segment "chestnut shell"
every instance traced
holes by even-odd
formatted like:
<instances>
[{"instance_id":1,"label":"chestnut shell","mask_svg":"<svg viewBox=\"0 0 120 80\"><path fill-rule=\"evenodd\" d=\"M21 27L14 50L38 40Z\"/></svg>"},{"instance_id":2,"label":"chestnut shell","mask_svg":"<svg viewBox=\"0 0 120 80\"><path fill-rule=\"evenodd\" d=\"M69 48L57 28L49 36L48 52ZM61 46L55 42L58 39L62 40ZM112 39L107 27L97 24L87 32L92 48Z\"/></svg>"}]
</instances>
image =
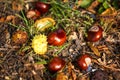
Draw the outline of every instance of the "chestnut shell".
<instances>
[{"instance_id":1,"label":"chestnut shell","mask_svg":"<svg viewBox=\"0 0 120 80\"><path fill-rule=\"evenodd\" d=\"M25 31L19 30L17 31L15 31L12 36L12 43L18 45L23 44L27 41L28 37L28 35Z\"/></svg>"}]
</instances>

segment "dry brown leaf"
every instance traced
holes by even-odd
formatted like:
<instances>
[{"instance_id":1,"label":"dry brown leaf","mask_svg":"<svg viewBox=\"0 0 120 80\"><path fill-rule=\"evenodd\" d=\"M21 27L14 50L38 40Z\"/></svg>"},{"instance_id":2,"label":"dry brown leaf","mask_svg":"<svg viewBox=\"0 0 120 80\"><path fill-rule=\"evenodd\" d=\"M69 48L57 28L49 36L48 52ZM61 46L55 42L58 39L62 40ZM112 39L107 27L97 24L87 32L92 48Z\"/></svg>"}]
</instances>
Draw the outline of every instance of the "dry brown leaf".
<instances>
[{"instance_id":1,"label":"dry brown leaf","mask_svg":"<svg viewBox=\"0 0 120 80\"><path fill-rule=\"evenodd\" d=\"M76 80L77 77L75 72L74 71L70 72L72 73L72 80Z\"/></svg>"},{"instance_id":2,"label":"dry brown leaf","mask_svg":"<svg viewBox=\"0 0 120 80\"><path fill-rule=\"evenodd\" d=\"M68 64L68 73L70 74L72 70L72 65L70 61Z\"/></svg>"},{"instance_id":3,"label":"dry brown leaf","mask_svg":"<svg viewBox=\"0 0 120 80\"><path fill-rule=\"evenodd\" d=\"M100 51L105 51L106 54L110 55L111 53L109 49L106 45L99 45L101 46L97 46L97 49Z\"/></svg>"},{"instance_id":4,"label":"dry brown leaf","mask_svg":"<svg viewBox=\"0 0 120 80\"><path fill-rule=\"evenodd\" d=\"M63 73L61 72L57 74L56 80L68 80L68 77Z\"/></svg>"},{"instance_id":5,"label":"dry brown leaf","mask_svg":"<svg viewBox=\"0 0 120 80\"><path fill-rule=\"evenodd\" d=\"M96 12L94 9L101 3L97 0L96 0L94 1L93 1L91 5L87 8L87 10L95 14Z\"/></svg>"},{"instance_id":6,"label":"dry brown leaf","mask_svg":"<svg viewBox=\"0 0 120 80\"><path fill-rule=\"evenodd\" d=\"M33 73L34 80L42 80L42 77L41 79L40 74L39 76L35 70L30 71Z\"/></svg>"},{"instance_id":7,"label":"dry brown leaf","mask_svg":"<svg viewBox=\"0 0 120 80\"><path fill-rule=\"evenodd\" d=\"M15 23L15 16L13 15L9 15L5 18L6 17L1 17L0 20L0 22L5 22L12 21L12 23Z\"/></svg>"},{"instance_id":8,"label":"dry brown leaf","mask_svg":"<svg viewBox=\"0 0 120 80\"><path fill-rule=\"evenodd\" d=\"M9 15L6 17L6 21L10 21L14 19L16 17L13 15Z\"/></svg>"},{"instance_id":9,"label":"dry brown leaf","mask_svg":"<svg viewBox=\"0 0 120 80\"><path fill-rule=\"evenodd\" d=\"M108 47L105 45L101 45L96 47L100 50L108 50Z\"/></svg>"},{"instance_id":10,"label":"dry brown leaf","mask_svg":"<svg viewBox=\"0 0 120 80\"><path fill-rule=\"evenodd\" d=\"M99 59L96 60L94 59L91 61L97 64L102 67L102 68L107 69L114 71L120 71L120 69L115 67L115 65L111 66L113 65L103 65L105 64L101 62L103 61Z\"/></svg>"},{"instance_id":11,"label":"dry brown leaf","mask_svg":"<svg viewBox=\"0 0 120 80\"><path fill-rule=\"evenodd\" d=\"M2 16L0 19L0 22L4 22L5 20L4 16L3 18Z\"/></svg>"},{"instance_id":12,"label":"dry brown leaf","mask_svg":"<svg viewBox=\"0 0 120 80\"><path fill-rule=\"evenodd\" d=\"M86 75L81 76L79 79L76 80L90 80L88 76Z\"/></svg>"},{"instance_id":13,"label":"dry brown leaf","mask_svg":"<svg viewBox=\"0 0 120 80\"><path fill-rule=\"evenodd\" d=\"M71 63L70 61L68 64L68 72L70 75L70 79L75 80L76 80L77 77L75 72L73 71L74 67Z\"/></svg>"},{"instance_id":14,"label":"dry brown leaf","mask_svg":"<svg viewBox=\"0 0 120 80\"><path fill-rule=\"evenodd\" d=\"M23 6L19 3L17 2L19 1L13 1L12 4L12 9L17 11L21 11L23 8Z\"/></svg>"},{"instance_id":15,"label":"dry brown leaf","mask_svg":"<svg viewBox=\"0 0 120 80\"><path fill-rule=\"evenodd\" d=\"M101 58L98 58L97 60L98 62L103 65L107 65L106 59L106 55L104 53L101 60ZM103 59L103 60L102 61L102 59Z\"/></svg>"},{"instance_id":16,"label":"dry brown leaf","mask_svg":"<svg viewBox=\"0 0 120 80\"><path fill-rule=\"evenodd\" d=\"M75 32L71 32L69 36L68 35L68 40L71 41L77 39L78 39L77 33Z\"/></svg>"},{"instance_id":17,"label":"dry brown leaf","mask_svg":"<svg viewBox=\"0 0 120 80\"><path fill-rule=\"evenodd\" d=\"M88 43L89 46L93 52L96 56L100 56L100 53L96 47L95 46L94 47L92 43Z\"/></svg>"},{"instance_id":18,"label":"dry brown leaf","mask_svg":"<svg viewBox=\"0 0 120 80\"><path fill-rule=\"evenodd\" d=\"M15 23L15 18L17 18L13 15L8 15L5 20L7 22L11 21L14 25Z\"/></svg>"},{"instance_id":19,"label":"dry brown leaf","mask_svg":"<svg viewBox=\"0 0 120 80\"><path fill-rule=\"evenodd\" d=\"M1 51L0 53L0 57L3 57L3 53Z\"/></svg>"},{"instance_id":20,"label":"dry brown leaf","mask_svg":"<svg viewBox=\"0 0 120 80\"><path fill-rule=\"evenodd\" d=\"M100 14L102 15L106 15L117 14L117 10L116 12L115 8L111 8L113 7L106 9L105 11Z\"/></svg>"},{"instance_id":21,"label":"dry brown leaf","mask_svg":"<svg viewBox=\"0 0 120 80\"><path fill-rule=\"evenodd\" d=\"M109 23L111 23L113 20L115 23L115 18L117 14L117 10L113 8L109 8L107 9L103 12L101 13L100 18L101 20L106 21Z\"/></svg>"},{"instance_id":22,"label":"dry brown leaf","mask_svg":"<svg viewBox=\"0 0 120 80\"><path fill-rule=\"evenodd\" d=\"M42 64L38 64L37 63L33 64L33 65L35 69L36 70L40 70L45 68L46 67Z\"/></svg>"}]
</instances>

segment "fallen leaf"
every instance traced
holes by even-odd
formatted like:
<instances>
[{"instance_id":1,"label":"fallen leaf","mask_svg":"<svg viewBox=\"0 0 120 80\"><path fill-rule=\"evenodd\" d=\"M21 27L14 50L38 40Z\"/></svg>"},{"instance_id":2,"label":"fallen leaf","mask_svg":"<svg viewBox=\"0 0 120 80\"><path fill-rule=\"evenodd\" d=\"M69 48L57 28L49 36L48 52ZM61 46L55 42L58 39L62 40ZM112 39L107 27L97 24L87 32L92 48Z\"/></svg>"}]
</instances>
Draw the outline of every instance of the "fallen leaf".
<instances>
[{"instance_id":1,"label":"fallen leaf","mask_svg":"<svg viewBox=\"0 0 120 80\"><path fill-rule=\"evenodd\" d=\"M111 8L113 7L107 9L100 15L108 15L113 14L117 14L117 10L116 12L115 8Z\"/></svg>"},{"instance_id":2,"label":"fallen leaf","mask_svg":"<svg viewBox=\"0 0 120 80\"><path fill-rule=\"evenodd\" d=\"M4 22L5 20L4 16L3 18L2 16L0 19L0 22Z\"/></svg>"},{"instance_id":3,"label":"fallen leaf","mask_svg":"<svg viewBox=\"0 0 120 80\"><path fill-rule=\"evenodd\" d=\"M120 71L120 69L115 67L115 65L111 66L113 65L104 65L104 64L100 58L96 60L94 59L91 61L97 64L103 68L104 69L108 69L112 71Z\"/></svg>"},{"instance_id":4,"label":"fallen leaf","mask_svg":"<svg viewBox=\"0 0 120 80\"><path fill-rule=\"evenodd\" d=\"M71 62L69 62L68 67L68 72L70 75L70 79L72 80L76 80L77 77L75 72L73 71L74 69L74 67Z\"/></svg>"},{"instance_id":5,"label":"fallen leaf","mask_svg":"<svg viewBox=\"0 0 120 80\"><path fill-rule=\"evenodd\" d=\"M68 73L70 74L72 70L72 65L70 61L68 64Z\"/></svg>"},{"instance_id":6,"label":"fallen leaf","mask_svg":"<svg viewBox=\"0 0 120 80\"><path fill-rule=\"evenodd\" d=\"M88 43L89 46L93 52L96 56L100 56L100 53L96 47L95 46L94 47L92 43Z\"/></svg>"},{"instance_id":7,"label":"fallen leaf","mask_svg":"<svg viewBox=\"0 0 120 80\"><path fill-rule=\"evenodd\" d=\"M91 5L87 8L87 10L95 14L96 13L95 8L101 3L97 0L93 1Z\"/></svg>"},{"instance_id":8,"label":"fallen leaf","mask_svg":"<svg viewBox=\"0 0 120 80\"><path fill-rule=\"evenodd\" d=\"M17 11L21 11L23 8L23 6L19 3L17 1L13 1L12 4L12 9Z\"/></svg>"},{"instance_id":9,"label":"fallen leaf","mask_svg":"<svg viewBox=\"0 0 120 80\"><path fill-rule=\"evenodd\" d=\"M71 33L68 37L69 42L71 40L79 39L78 38L77 33L75 32L71 32Z\"/></svg>"},{"instance_id":10,"label":"fallen leaf","mask_svg":"<svg viewBox=\"0 0 120 80\"><path fill-rule=\"evenodd\" d=\"M68 80L68 77L62 72L61 72L57 74L56 80Z\"/></svg>"},{"instance_id":11,"label":"fallen leaf","mask_svg":"<svg viewBox=\"0 0 120 80\"><path fill-rule=\"evenodd\" d=\"M42 80L42 77L41 79L40 74L39 76L35 70L32 70L32 75L33 73L34 80Z\"/></svg>"},{"instance_id":12,"label":"fallen leaf","mask_svg":"<svg viewBox=\"0 0 120 80\"><path fill-rule=\"evenodd\" d=\"M37 70L41 70L45 68L46 67L42 64L40 64L34 63L33 65L36 71Z\"/></svg>"},{"instance_id":13,"label":"fallen leaf","mask_svg":"<svg viewBox=\"0 0 120 80\"><path fill-rule=\"evenodd\" d=\"M110 55L111 53L109 49L106 45L99 45L101 46L97 46L97 48L99 51L103 51L107 54Z\"/></svg>"},{"instance_id":14,"label":"fallen leaf","mask_svg":"<svg viewBox=\"0 0 120 80\"><path fill-rule=\"evenodd\" d=\"M90 80L88 76L89 75L84 75L80 77L76 80Z\"/></svg>"},{"instance_id":15,"label":"fallen leaf","mask_svg":"<svg viewBox=\"0 0 120 80\"><path fill-rule=\"evenodd\" d=\"M108 47L105 45L101 45L96 47L100 50L108 50Z\"/></svg>"},{"instance_id":16,"label":"fallen leaf","mask_svg":"<svg viewBox=\"0 0 120 80\"><path fill-rule=\"evenodd\" d=\"M76 80L77 77L75 72L72 70L71 74L72 72L72 80Z\"/></svg>"},{"instance_id":17,"label":"fallen leaf","mask_svg":"<svg viewBox=\"0 0 120 80\"><path fill-rule=\"evenodd\" d=\"M115 18L117 14L117 10L111 7L111 8L106 9L103 13L102 12L100 16L99 16L101 21L104 21L109 23L114 22L115 22Z\"/></svg>"},{"instance_id":18,"label":"fallen leaf","mask_svg":"<svg viewBox=\"0 0 120 80\"><path fill-rule=\"evenodd\" d=\"M9 15L6 17L6 21L10 21L16 17L13 15Z\"/></svg>"},{"instance_id":19,"label":"fallen leaf","mask_svg":"<svg viewBox=\"0 0 120 80\"><path fill-rule=\"evenodd\" d=\"M10 21L14 24L15 24L15 20L16 16L12 15L8 15L5 20L5 22L9 22Z\"/></svg>"},{"instance_id":20,"label":"fallen leaf","mask_svg":"<svg viewBox=\"0 0 120 80\"><path fill-rule=\"evenodd\" d=\"M0 52L0 57L3 57L3 52Z\"/></svg>"},{"instance_id":21,"label":"fallen leaf","mask_svg":"<svg viewBox=\"0 0 120 80\"><path fill-rule=\"evenodd\" d=\"M5 80L11 80L9 76L5 76Z\"/></svg>"}]
</instances>

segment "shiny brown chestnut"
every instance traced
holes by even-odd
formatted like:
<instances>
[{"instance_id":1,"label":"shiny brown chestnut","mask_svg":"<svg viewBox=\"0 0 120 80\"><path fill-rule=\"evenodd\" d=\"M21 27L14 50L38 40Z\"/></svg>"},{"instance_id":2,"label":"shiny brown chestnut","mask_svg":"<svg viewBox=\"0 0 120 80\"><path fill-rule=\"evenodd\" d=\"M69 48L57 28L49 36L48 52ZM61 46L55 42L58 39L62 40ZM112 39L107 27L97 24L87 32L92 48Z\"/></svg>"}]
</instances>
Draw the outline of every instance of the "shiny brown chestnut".
<instances>
[{"instance_id":1,"label":"shiny brown chestnut","mask_svg":"<svg viewBox=\"0 0 120 80\"><path fill-rule=\"evenodd\" d=\"M84 70L88 69L89 65L91 64L91 58L88 54L84 54L80 56L77 61L78 65L80 68L80 69Z\"/></svg>"},{"instance_id":2,"label":"shiny brown chestnut","mask_svg":"<svg viewBox=\"0 0 120 80\"><path fill-rule=\"evenodd\" d=\"M96 25L92 27L88 30L87 35L87 40L91 42L95 42L101 39L103 30L103 29L99 26Z\"/></svg>"},{"instance_id":3,"label":"shiny brown chestnut","mask_svg":"<svg viewBox=\"0 0 120 80\"><path fill-rule=\"evenodd\" d=\"M40 11L41 13L45 13L48 12L50 5L43 2L36 2L36 9Z\"/></svg>"},{"instance_id":4,"label":"shiny brown chestnut","mask_svg":"<svg viewBox=\"0 0 120 80\"><path fill-rule=\"evenodd\" d=\"M66 62L62 59L58 57L53 57L55 58L52 58L48 64L48 69L52 72L56 72L60 70L64 67Z\"/></svg>"},{"instance_id":5,"label":"shiny brown chestnut","mask_svg":"<svg viewBox=\"0 0 120 80\"><path fill-rule=\"evenodd\" d=\"M50 45L59 46L60 46L65 43L66 39L66 33L63 29L59 29L55 31L48 34L48 42Z\"/></svg>"}]
</instances>

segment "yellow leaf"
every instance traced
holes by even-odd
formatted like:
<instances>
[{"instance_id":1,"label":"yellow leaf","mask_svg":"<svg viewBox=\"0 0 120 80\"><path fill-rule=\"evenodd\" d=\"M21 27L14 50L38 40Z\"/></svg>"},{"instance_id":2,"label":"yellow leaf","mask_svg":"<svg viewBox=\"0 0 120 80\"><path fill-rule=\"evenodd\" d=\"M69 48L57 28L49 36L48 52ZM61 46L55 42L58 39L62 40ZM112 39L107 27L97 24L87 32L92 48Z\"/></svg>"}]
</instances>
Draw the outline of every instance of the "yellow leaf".
<instances>
[{"instance_id":1,"label":"yellow leaf","mask_svg":"<svg viewBox=\"0 0 120 80\"><path fill-rule=\"evenodd\" d=\"M96 56L100 56L100 53L96 47L95 46L94 47L92 43L88 43L89 46Z\"/></svg>"},{"instance_id":2,"label":"yellow leaf","mask_svg":"<svg viewBox=\"0 0 120 80\"><path fill-rule=\"evenodd\" d=\"M63 73L61 72L57 74L56 80L68 80L68 77Z\"/></svg>"}]
</instances>

